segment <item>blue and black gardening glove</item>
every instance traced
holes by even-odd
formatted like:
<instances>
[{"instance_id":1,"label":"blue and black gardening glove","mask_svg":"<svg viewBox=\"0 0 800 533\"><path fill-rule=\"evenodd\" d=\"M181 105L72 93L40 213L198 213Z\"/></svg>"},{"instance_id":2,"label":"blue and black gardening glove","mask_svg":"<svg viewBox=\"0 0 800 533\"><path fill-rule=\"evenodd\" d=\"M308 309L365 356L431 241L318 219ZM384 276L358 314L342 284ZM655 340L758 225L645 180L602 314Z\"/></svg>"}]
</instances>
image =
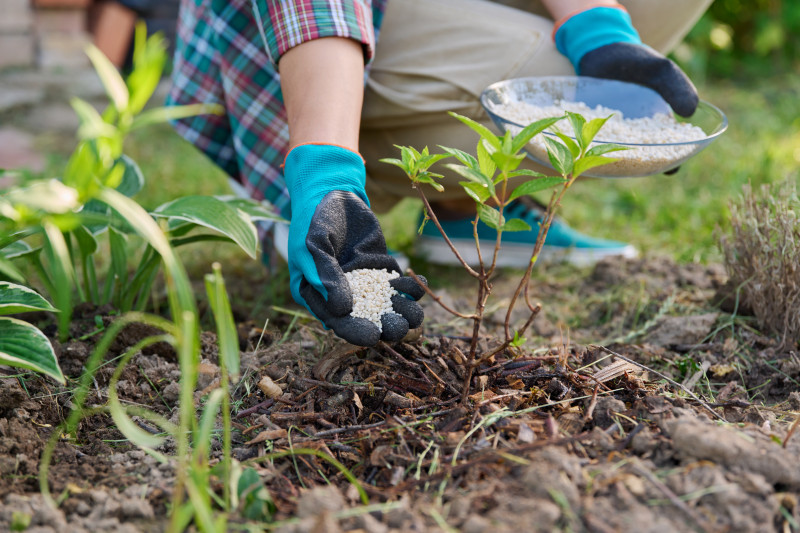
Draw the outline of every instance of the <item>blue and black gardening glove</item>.
<instances>
[{"instance_id":1,"label":"blue and black gardening glove","mask_svg":"<svg viewBox=\"0 0 800 533\"><path fill-rule=\"evenodd\" d=\"M648 87L658 92L677 114L687 117L693 114L698 104L698 95L696 89L688 77L675 63L642 43L627 11L621 6L616 7L600 6L581 11L560 22L554 36L555 43L559 51L569 59L578 75L609 79L634 83Z\"/></svg>"},{"instance_id":2,"label":"blue and black gardening glove","mask_svg":"<svg viewBox=\"0 0 800 533\"><path fill-rule=\"evenodd\" d=\"M291 200L291 218L288 247L291 292L294 299L314 314L325 326L350 343L363 346L373 346L380 340L395 342L403 338L409 329L419 327L423 320L423 311L416 301L424 294L424 290L412 277L402 276L389 281L398 294L392 297L393 313L384 314L381 321L382 331L369 320L350 316L353 306L353 296L344 273L359 269L385 269L389 272L401 273L396 260L389 255L378 220L370 209L365 191L366 171L360 154L338 146L322 144L305 144L294 147L285 158L284 173Z\"/></svg>"}]
</instances>

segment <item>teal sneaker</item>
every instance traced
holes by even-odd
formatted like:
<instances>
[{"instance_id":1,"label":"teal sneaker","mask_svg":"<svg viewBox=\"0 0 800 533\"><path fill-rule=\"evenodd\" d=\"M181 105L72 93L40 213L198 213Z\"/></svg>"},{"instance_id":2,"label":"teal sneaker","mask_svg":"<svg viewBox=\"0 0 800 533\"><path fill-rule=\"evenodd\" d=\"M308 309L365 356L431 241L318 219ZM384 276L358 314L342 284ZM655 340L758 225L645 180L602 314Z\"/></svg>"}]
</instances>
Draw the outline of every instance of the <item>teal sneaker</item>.
<instances>
[{"instance_id":1,"label":"teal sneaker","mask_svg":"<svg viewBox=\"0 0 800 533\"><path fill-rule=\"evenodd\" d=\"M550 227L538 261L563 261L578 266L588 266L608 256L636 257L638 253L635 247L627 243L591 237L573 229L556 217ZM503 233L497 264L502 267L526 268L530 260L545 209L532 200L518 199L508 205L504 211L505 219L518 218L528 223L533 229L526 231ZM458 261L435 225L428 220L415 243L416 253L431 263L449 265L459 265ZM449 221L440 221L443 229L466 262L474 268L479 263L473 233L474 216L462 219ZM489 261L496 239L496 231L479 221L478 229L481 251L485 262Z\"/></svg>"}]
</instances>

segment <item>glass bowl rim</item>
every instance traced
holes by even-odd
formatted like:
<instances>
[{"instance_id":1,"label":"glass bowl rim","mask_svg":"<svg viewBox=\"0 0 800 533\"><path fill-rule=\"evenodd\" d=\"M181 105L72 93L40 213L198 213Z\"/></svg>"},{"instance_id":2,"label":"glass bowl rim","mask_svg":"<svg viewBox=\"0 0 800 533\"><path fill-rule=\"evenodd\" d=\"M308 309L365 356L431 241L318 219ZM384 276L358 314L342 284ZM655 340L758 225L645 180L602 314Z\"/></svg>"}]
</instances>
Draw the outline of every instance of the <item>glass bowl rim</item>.
<instances>
[{"instance_id":1,"label":"glass bowl rim","mask_svg":"<svg viewBox=\"0 0 800 533\"><path fill-rule=\"evenodd\" d=\"M658 93L647 87L629 82L584 76L542 76L535 77L512 78L496 82L485 88L480 95L480 101L485 111L494 119L522 128L526 127L503 117L494 112L487 106L486 101L489 92L497 88L509 85L513 82L518 82L526 80L574 81L585 80L602 83L610 82L631 85L652 91L658 96ZM721 121L714 132L701 139L687 141L667 143L636 143L602 140L594 140L593 143L604 144L614 144L622 146L655 148L659 147L682 146L690 146L706 144L714 140L728 129L728 119L725 113L717 106L707 101L699 99L697 109L703 106L709 108L721 117ZM558 137L553 133L544 130L542 133L551 137ZM566 135L575 141L574 136Z\"/></svg>"}]
</instances>

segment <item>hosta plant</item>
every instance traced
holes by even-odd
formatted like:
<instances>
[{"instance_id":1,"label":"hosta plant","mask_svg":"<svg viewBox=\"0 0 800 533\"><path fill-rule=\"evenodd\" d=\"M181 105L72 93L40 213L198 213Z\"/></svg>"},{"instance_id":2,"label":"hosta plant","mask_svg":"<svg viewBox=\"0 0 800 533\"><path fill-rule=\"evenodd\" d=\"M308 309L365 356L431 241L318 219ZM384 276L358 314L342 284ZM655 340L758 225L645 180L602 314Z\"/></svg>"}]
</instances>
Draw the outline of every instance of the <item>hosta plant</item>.
<instances>
[{"instance_id":1,"label":"hosta plant","mask_svg":"<svg viewBox=\"0 0 800 533\"><path fill-rule=\"evenodd\" d=\"M48 503L58 505L49 492L48 471L57 443L66 438L77 442L80 420L95 413L107 413L123 436L162 462L170 459L159 449L169 435L175 440L177 475L170 508L170 532L184 531L192 525L201 532L227 531L228 516L245 504L251 512L269 513L268 495L252 481L253 473L231 459L231 430L228 382L239 375L238 339L219 264L206 280L207 296L217 327L221 376L219 387L208 394L199 419L194 398L200 357L199 315L193 289L175 248L199 240L221 240L235 243L255 258L258 239L253 220L273 217L267 206L235 198L182 197L163 205L149 213L132 198L145 182L136 164L122 153L125 137L133 129L175 118L216 111L214 105L148 109L144 107L161 76L166 59L164 41L159 35L146 39L144 26L137 28L132 74L125 81L96 47L87 51L108 93L111 104L101 114L82 100L72 100L80 119L79 142L61 178L33 182L0 195L0 276L11 280L0 285L0 314L40 310L56 312L61 338L68 338L72 307L78 301L115 304L123 313L104 330L72 392L72 410L66 420L53 430L41 457L40 488ZM156 342L170 343L178 355L181 376L177 424L148 409L121 401L116 386L132 356ZM33 326L15 318L0 317L0 364L16 364L64 381L47 338ZM118 334L130 323L148 324L162 333L144 338L118 356L106 397L92 407L87 404L96 376ZM158 271L163 270L169 312L164 316L143 312L151 284ZM220 411L223 422L221 460L214 466L211 460L212 433ZM32 271L53 305L26 286L31 284L26 272ZM131 417L141 417L161 429L159 434L146 433ZM106 271L97 271L103 255L111 256ZM142 244L132 255L128 239Z\"/></svg>"},{"instance_id":2,"label":"hosta plant","mask_svg":"<svg viewBox=\"0 0 800 533\"><path fill-rule=\"evenodd\" d=\"M59 335L62 341L67 338L72 309L77 302L110 303L120 311L145 309L161 264L160 254L145 240L137 239L132 227L101 197L104 189L111 189L128 198L134 197L145 185L144 177L135 162L123 153L124 140L129 132L149 125L199 113L217 112L219 106L199 105L162 108L145 108L162 74L166 58L163 39L157 35L147 39L143 25L137 29L132 72L125 81L103 54L94 46L87 51L111 101L103 113L78 98L72 99L72 105L80 119L79 142L61 178L34 182L0 195L0 273L31 281L35 278L40 288L53 302L59 311ZM161 222L172 247L203 241L233 242L254 258L259 243L253 220L277 218L267 205L243 198L190 196L177 199L156 208L150 215Z\"/></svg>"},{"instance_id":3,"label":"hosta plant","mask_svg":"<svg viewBox=\"0 0 800 533\"><path fill-rule=\"evenodd\" d=\"M585 120L581 115L567 112L565 116L544 119L531 124L515 134L508 131L500 137L480 123L454 113L450 114L480 135L474 156L457 149L442 146L443 154L430 154L427 147L420 151L411 147L399 147L402 159L386 159L382 160L400 168L408 175L424 204L427 223L434 223L464 269L477 283L476 303L471 313L460 312L446 305L426 287L432 298L449 312L473 323L470 345L464 363L467 367L462 399L466 401L473 373L477 367L510 346L521 343L525 333L541 309L541 304L532 302L530 291L531 274L543 247L546 235L564 195L582 173L592 168L615 161L604 154L623 149L617 145L606 143L592 146L592 141L607 119ZM539 228L536 242L532 243L530 261L515 290L506 311L504 326L504 339L500 346L484 353L478 353L478 343L487 302L492 290L491 279L496 270L504 232L530 230L530 226L521 219L507 219L503 211L509 203L520 197L542 192L554 188ZM445 166L465 179L460 184L467 195L475 201L474 239L479 263L476 269L467 263L445 233L421 185L426 184L441 192L443 186L437 181L442 175L429 171L433 164L453 156L459 163ZM545 142L550 162L558 175L548 176L520 166L525 157L523 149L533 138L563 119L569 120L574 137L556 131L557 139L545 135ZM492 249L482 251L477 230L479 221L496 230L497 237ZM521 327L512 331L511 314L519 300L523 300L529 312L527 319Z\"/></svg>"}]
</instances>

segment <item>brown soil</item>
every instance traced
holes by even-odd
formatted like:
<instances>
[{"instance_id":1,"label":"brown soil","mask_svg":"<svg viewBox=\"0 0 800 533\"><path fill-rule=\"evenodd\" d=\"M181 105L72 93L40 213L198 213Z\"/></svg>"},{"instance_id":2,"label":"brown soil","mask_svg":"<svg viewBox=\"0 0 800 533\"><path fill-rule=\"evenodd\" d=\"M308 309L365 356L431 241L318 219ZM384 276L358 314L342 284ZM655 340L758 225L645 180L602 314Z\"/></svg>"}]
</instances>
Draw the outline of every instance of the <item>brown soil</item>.
<instances>
[{"instance_id":1,"label":"brown soil","mask_svg":"<svg viewBox=\"0 0 800 533\"><path fill-rule=\"evenodd\" d=\"M456 361L458 349L466 352L469 323L454 321L428 300L425 335L390 348L360 349L342 343L313 323L296 323L284 340L285 328L263 332L247 321L240 324L243 378L234 393L234 456L244 462L272 451L311 447L338 459L360 480L376 509L358 513L358 492L328 463L307 454L255 465L274 501L279 531L464 531L688 531L797 531L800 518L800 435L789 436L789 427L800 413L800 358L796 352L776 352L774 342L758 333L746 317L735 317L719 308L725 279L720 268L677 264L665 259L604 261L587 274L572 270L541 273L536 294L546 305L523 348L503 352L475 372L468 408L459 403L464 370ZM30 531L163 531L175 470L126 443L108 416L96 415L82 420L76 443L65 439L58 445L49 479L52 492L63 500L58 511L49 508L38 493L39 457L46 438L70 411L70 391L31 374L0 378L0 529L8 527L15 513L31 517ZM134 357L118 385L119 396L175 419L180 373L171 347L157 345ZM63 370L71 378L77 378L99 334L56 346ZM217 384L220 377L213 333L204 333L197 401ZM97 313L110 323L109 309L81 308L73 325L75 339L95 331ZM134 324L115 343L108 360L153 331ZM99 371L87 405L103 404L113 362ZM284 390L278 400L268 400L255 384L267 375ZM441 295L461 309L469 310L463 287L447 287ZM506 272L494 282L499 300L509 293L512 276ZM490 333L499 334L503 316L492 310L487 325ZM648 367L650 371L611 356L611 351ZM497 341L489 334L480 345L489 350ZM343 519L336 513L352 507L355 515Z\"/></svg>"}]
</instances>

